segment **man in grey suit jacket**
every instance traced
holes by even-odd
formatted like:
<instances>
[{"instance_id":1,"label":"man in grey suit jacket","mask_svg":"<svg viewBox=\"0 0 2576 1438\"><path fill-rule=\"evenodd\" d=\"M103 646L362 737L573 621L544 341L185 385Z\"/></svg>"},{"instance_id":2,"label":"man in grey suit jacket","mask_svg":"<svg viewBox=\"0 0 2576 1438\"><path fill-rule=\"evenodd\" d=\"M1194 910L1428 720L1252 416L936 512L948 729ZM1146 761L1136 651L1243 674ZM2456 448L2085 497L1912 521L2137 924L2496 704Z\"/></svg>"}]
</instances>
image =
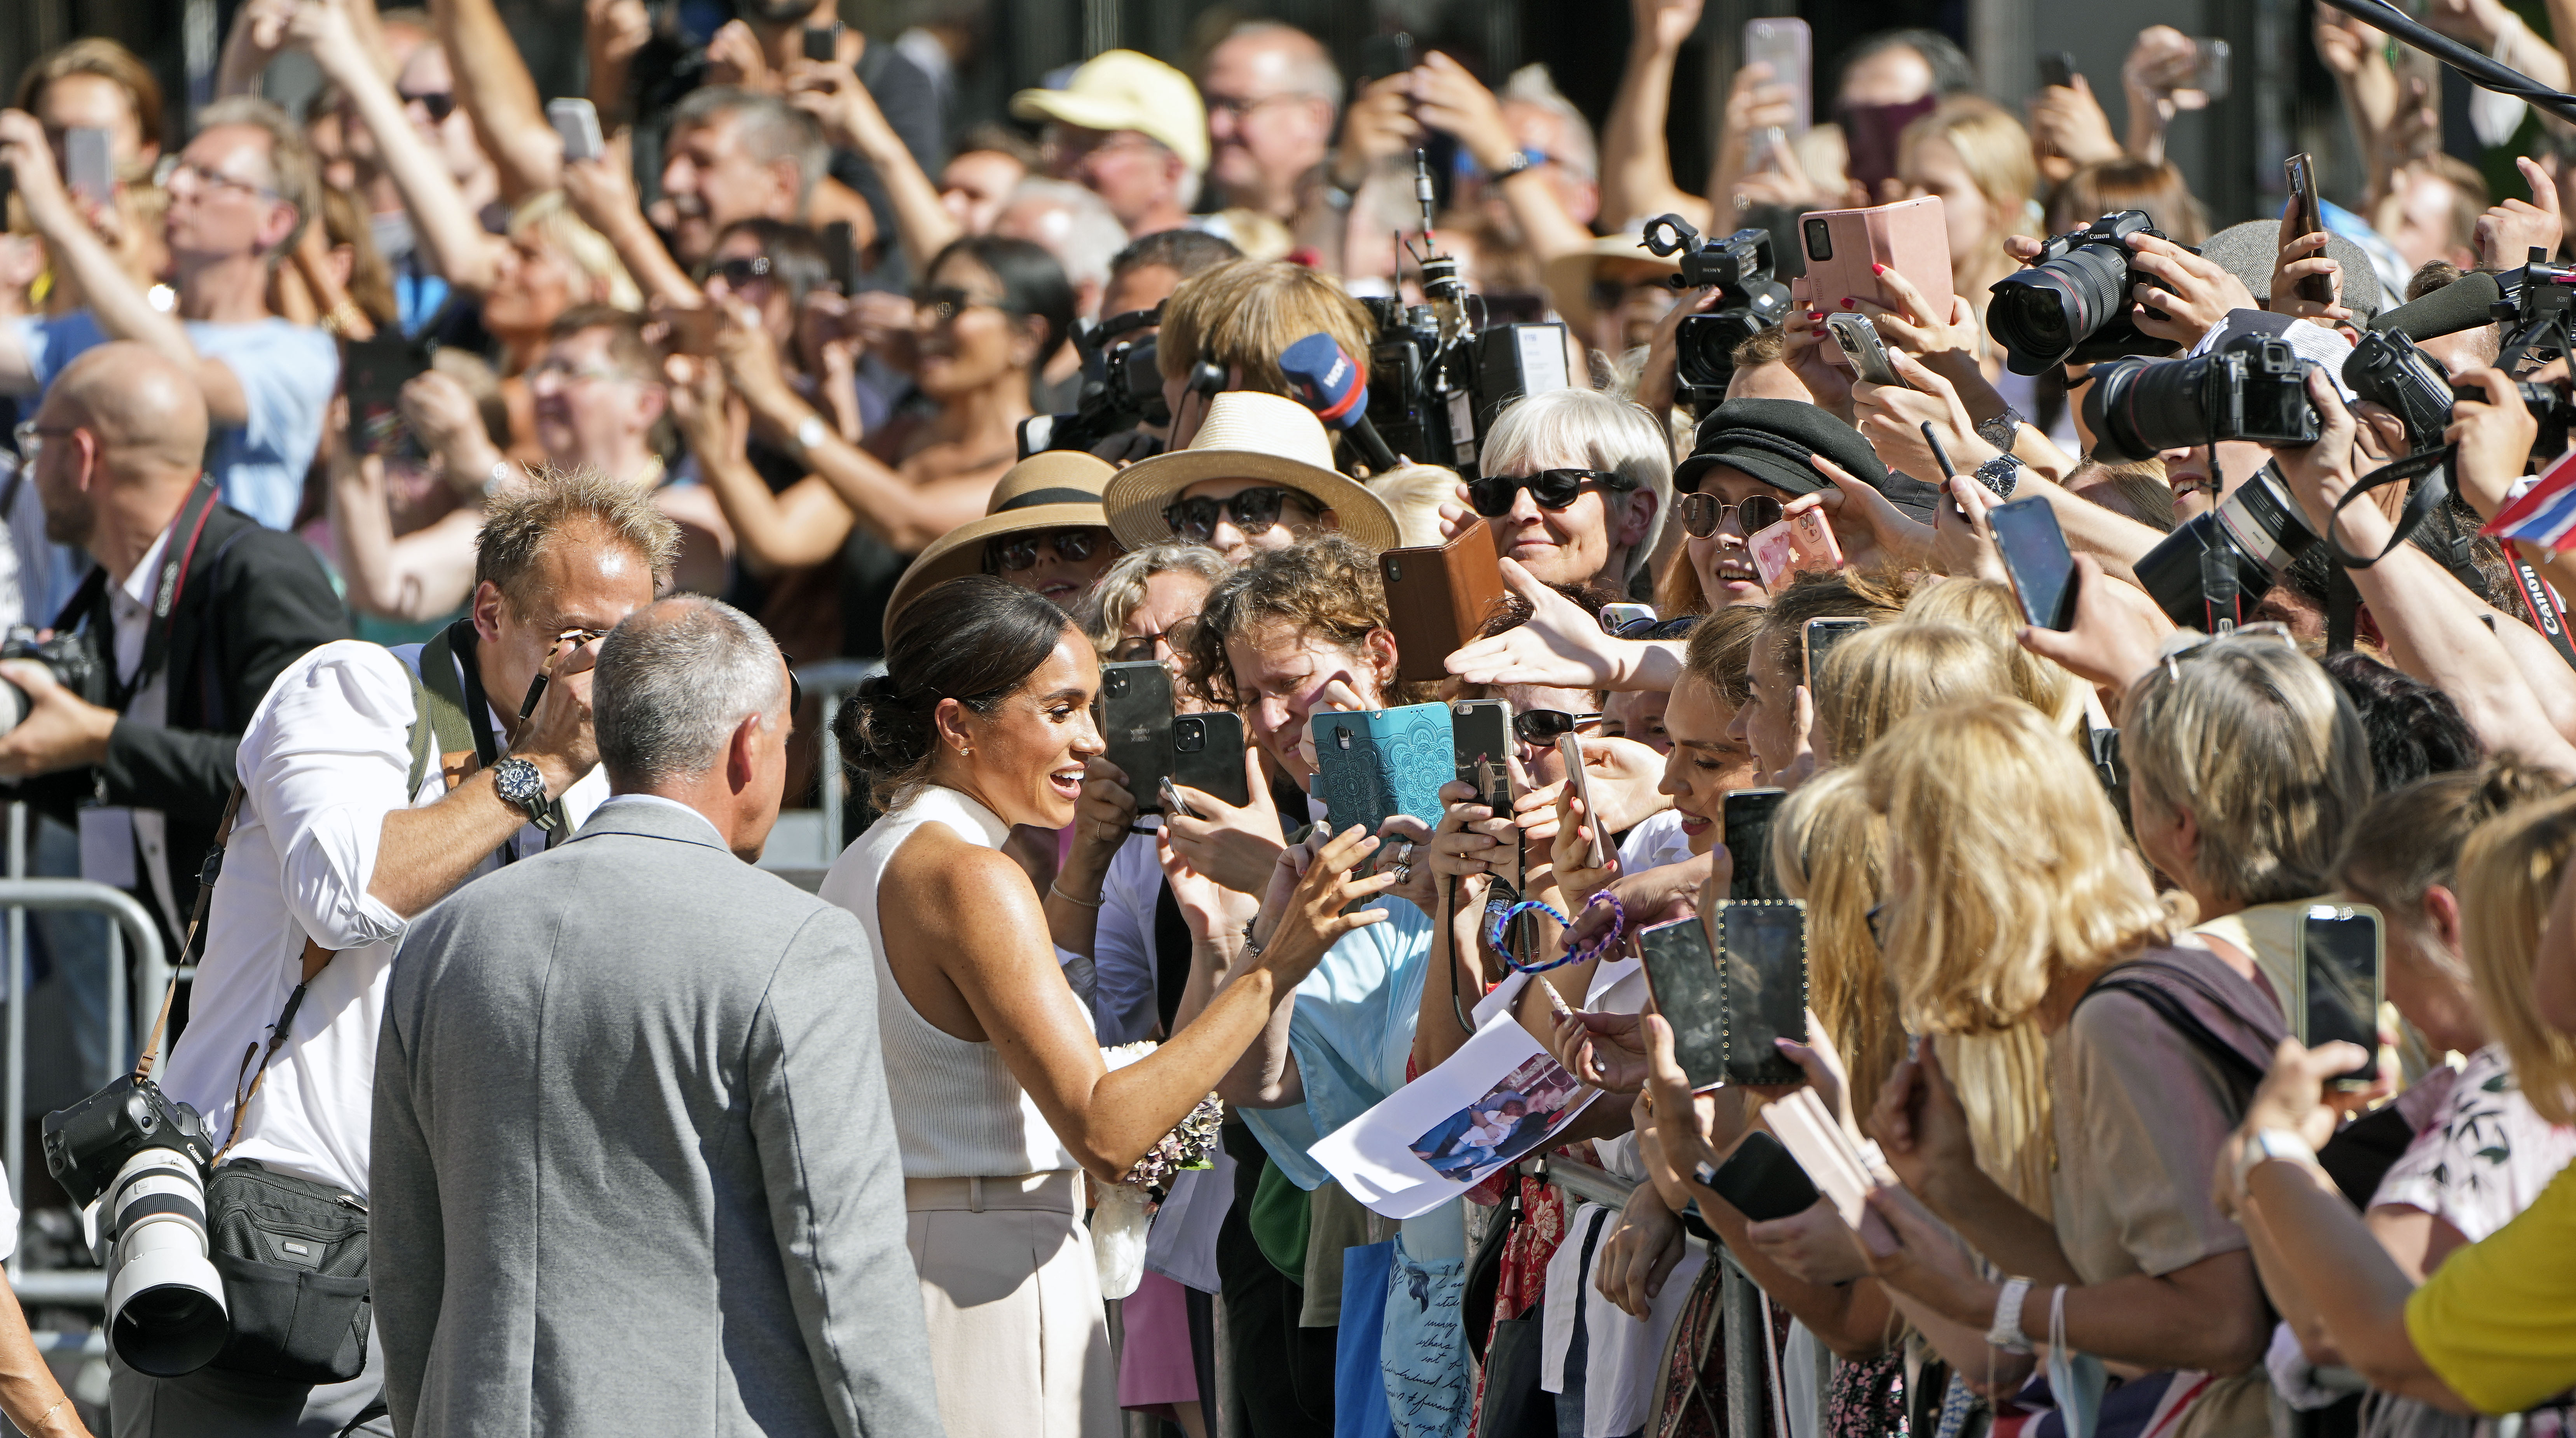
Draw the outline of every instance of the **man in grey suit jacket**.
<instances>
[{"instance_id":1,"label":"man in grey suit jacket","mask_svg":"<svg viewBox=\"0 0 2576 1438\"><path fill-rule=\"evenodd\" d=\"M594 690L596 732L613 793L573 841L478 881L414 924L395 968L379 1048L374 1114L373 1281L391 1415L404 1435L934 1435L940 1431L917 1281L905 1244L904 1190L878 1049L873 976L852 916L754 867L782 797L790 690L779 650L755 622L723 604L690 596L639 609L601 644Z\"/></svg>"}]
</instances>

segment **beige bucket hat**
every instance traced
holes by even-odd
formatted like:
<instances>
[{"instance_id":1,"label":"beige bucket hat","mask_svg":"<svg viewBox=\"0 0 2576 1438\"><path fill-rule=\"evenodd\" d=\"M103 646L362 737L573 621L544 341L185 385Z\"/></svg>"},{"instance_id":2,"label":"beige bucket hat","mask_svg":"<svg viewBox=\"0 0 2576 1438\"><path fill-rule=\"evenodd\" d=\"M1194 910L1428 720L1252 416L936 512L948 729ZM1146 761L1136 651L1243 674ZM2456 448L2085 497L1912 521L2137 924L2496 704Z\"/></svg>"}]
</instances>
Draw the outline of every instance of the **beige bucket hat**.
<instances>
[{"instance_id":1,"label":"beige bucket hat","mask_svg":"<svg viewBox=\"0 0 2576 1438\"><path fill-rule=\"evenodd\" d=\"M1341 533L1375 552L1401 546L1394 513L1378 495L1332 468L1331 438L1313 412L1294 399L1250 390L1216 394L1190 446L1132 464L1111 477L1102 496L1109 525L1130 550L1175 538L1163 512L1170 501L1194 483L1224 479L1253 480L1295 490L1331 512Z\"/></svg>"}]
</instances>

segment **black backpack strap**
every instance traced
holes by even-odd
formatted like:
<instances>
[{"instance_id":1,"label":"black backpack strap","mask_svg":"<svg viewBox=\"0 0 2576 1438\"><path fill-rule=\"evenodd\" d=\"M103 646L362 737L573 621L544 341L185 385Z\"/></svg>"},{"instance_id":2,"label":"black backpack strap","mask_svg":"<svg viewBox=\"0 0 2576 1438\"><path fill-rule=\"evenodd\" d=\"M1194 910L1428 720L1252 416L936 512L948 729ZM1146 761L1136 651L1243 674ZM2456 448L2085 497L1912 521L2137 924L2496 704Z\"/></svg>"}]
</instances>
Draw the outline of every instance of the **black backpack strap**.
<instances>
[{"instance_id":1,"label":"black backpack strap","mask_svg":"<svg viewBox=\"0 0 2576 1438\"><path fill-rule=\"evenodd\" d=\"M2077 1002L2077 1009L2097 995L2110 991L2125 994L2146 1005L2194 1046L2215 1061L2225 1073L2249 1091L2259 1086L2267 1070L2215 1033L2176 996L2163 985L2136 971L2152 970L2184 985L2223 1009L2225 1001L2197 976L2177 966L2150 960L2140 960L2118 966L2087 989Z\"/></svg>"}]
</instances>

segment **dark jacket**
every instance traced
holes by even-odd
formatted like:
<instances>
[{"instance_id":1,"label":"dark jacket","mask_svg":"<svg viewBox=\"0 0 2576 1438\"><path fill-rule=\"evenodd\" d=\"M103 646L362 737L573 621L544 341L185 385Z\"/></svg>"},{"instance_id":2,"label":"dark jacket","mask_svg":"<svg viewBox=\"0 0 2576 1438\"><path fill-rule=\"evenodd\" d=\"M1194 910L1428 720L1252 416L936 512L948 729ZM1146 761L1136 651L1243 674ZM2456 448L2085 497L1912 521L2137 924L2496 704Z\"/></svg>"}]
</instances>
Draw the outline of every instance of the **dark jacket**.
<instances>
[{"instance_id":1,"label":"dark jacket","mask_svg":"<svg viewBox=\"0 0 2576 1438\"><path fill-rule=\"evenodd\" d=\"M22 786L21 797L68 825L95 793L106 804L160 810L167 818L169 888L179 912L164 917L175 937L193 905L197 874L235 780L235 758L243 727L281 670L320 644L351 635L347 610L313 550L296 535L265 528L243 513L218 503L197 540L170 618L166 728L120 722L113 731L103 765L39 777ZM113 629L103 574L95 568L56 628L83 625L92 636L103 673L113 667ZM149 911L159 908L148 878L136 884L135 895Z\"/></svg>"}]
</instances>

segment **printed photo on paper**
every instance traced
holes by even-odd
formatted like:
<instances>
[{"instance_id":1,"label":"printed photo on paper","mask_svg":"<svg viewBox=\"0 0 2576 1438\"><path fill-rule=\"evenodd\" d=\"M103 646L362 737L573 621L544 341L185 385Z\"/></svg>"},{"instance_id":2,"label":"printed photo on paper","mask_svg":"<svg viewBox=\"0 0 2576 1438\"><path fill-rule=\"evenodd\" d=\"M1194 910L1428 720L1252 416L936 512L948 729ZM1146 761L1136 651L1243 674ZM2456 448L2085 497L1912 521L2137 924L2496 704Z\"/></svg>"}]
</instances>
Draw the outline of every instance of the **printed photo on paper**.
<instances>
[{"instance_id":1,"label":"printed photo on paper","mask_svg":"<svg viewBox=\"0 0 2576 1438\"><path fill-rule=\"evenodd\" d=\"M1445 1178L1470 1186L1542 1145L1573 1116L1579 1083L1551 1057L1543 1053L1514 1068L1480 1097L1450 1114L1408 1143L1409 1150Z\"/></svg>"}]
</instances>

